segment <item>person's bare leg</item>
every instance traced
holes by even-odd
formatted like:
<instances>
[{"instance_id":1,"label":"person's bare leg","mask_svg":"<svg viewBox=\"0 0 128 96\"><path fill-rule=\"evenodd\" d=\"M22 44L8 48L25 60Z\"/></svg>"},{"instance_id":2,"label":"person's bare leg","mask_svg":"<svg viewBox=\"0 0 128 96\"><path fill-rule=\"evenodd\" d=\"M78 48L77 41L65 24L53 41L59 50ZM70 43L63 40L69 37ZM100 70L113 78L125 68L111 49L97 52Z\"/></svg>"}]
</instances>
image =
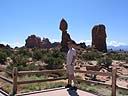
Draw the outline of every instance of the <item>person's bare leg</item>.
<instances>
[{"instance_id":1,"label":"person's bare leg","mask_svg":"<svg viewBox=\"0 0 128 96\"><path fill-rule=\"evenodd\" d=\"M74 84L75 87L77 83L77 82L75 78L74 74L71 76Z\"/></svg>"},{"instance_id":2,"label":"person's bare leg","mask_svg":"<svg viewBox=\"0 0 128 96\"><path fill-rule=\"evenodd\" d=\"M78 83L76 79L75 78L73 79L74 85L74 86L78 87Z\"/></svg>"},{"instance_id":3,"label":"person's bare leg","mask_svg":"<svg viewBox=\"0 0 128 96\"><path fill-rule=\"evenodd\" d=\"M68 84L72 85L70 84L72 84L72 80L71 75L68 75Z\"/></svg>"},{"instance_id":4,"label":"person's bare leg","mask_svg":"<svg viewBox=\"0 0 128 96\"><path fill-rule=\"evenodd\" d=\"M68 80L68 84L64 87L66 88L70 88L71 86L72 80L70 74L67 74Z\"/></svg>"},{"instance_id":5,"label":"person's bare leg","mask_svg":"<svg viewBox=\"0 0 128 96\"><path fill-rule=\"evenodd\" d=\"M73 90L77 91L77 82L75 78L74 74L71 76L74 84L72 88Z\"/></svg>"}]
</instances>

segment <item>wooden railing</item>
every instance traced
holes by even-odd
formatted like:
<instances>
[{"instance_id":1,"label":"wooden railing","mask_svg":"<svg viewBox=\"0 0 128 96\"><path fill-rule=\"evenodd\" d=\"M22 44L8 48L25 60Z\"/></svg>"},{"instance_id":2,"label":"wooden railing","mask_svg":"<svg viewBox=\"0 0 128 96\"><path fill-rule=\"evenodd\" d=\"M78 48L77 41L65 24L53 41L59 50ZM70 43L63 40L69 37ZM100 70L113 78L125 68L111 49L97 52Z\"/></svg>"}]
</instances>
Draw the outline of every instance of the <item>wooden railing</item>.
<instances>
[{"instance_id":1,"label":"wooden railing","mask_svg":"<svg viewBox=\"0 0 128 96\"><path fill-rule=\"evenodd\" d=\"M117 76L116 71L117 71L116 67L113 67L111 74L110 72L106 72L92 71L85 71L77 70L74 72L84 73L97 75L104 76L112 76L112 85L111 83L112 87L112 96L116 96L116 80Z\"/></svg>"},{"instance_id":2,"label":"wooden railing","mask_svg":"<svg viewBox=\"0 0 128 96\"><path fill-rule=\"evenodd\" d=\"M36 74L42 74L46 73L61 72L65 72L65 70L50 70L36 71L18 71L16 67L13 69L12 75L13 79L14 80L11 80L2 76L0 76L0 80L1 79L13 85L12 88L12 93L11 95L17 94L17 86L23 84L36 83L49 81L53 81L67 79L66 77L64 78L65 77L61 78L48 79L44 80L32 80L18 81L17 78L19 76L29 74L33 74L31 75ZM112 89L112 96L116 96L116 86L117 88L116 83L117 75L117 71L116 67L113 67L112 72L105 72L107 73L103 72L91 71L89 71L75 70L76 73L85 73L98 75L105 76L112 76L112 85L111 83Z\"/></svg>"},{"instance_id":3,"label":"wooden railing","mask_svg":"<svg viewBox=\"0 0 128 96\"><path fill-rule=\"evenodd\" d=\"M9 83L12 84L13 84L13 81L3 76L0 76L0 79L4 80L4 81Z\"/></svg>"},{"instance_id":4,"label":"wooden railing","mask_svg":"<svg viewBox=\"0 0 128 96\"><path fill-rule=\"evenodd\" d=\"M17 80L18 76L20 76L28 74L30 75L31 74L32 75L37 74L52 73L58 72L56 73L60 72L64 72L66 70L50 70L36 71L18 71L16 67L13 69L13 71L11 75L10 73L12 72L8 72L11 76L12 74L12 79L14 80L11 80L5 77L1 76L0 75L0 79L1 79L11 84L12 84L12 91L10 95L13 96L15 94L17 94L17 89L18 85L24 84L35 83L43 82L52 81L61 80L68 79L65 77L51 79L39 80L31 80L19 81Z\"/></svg>"}]
</instances>

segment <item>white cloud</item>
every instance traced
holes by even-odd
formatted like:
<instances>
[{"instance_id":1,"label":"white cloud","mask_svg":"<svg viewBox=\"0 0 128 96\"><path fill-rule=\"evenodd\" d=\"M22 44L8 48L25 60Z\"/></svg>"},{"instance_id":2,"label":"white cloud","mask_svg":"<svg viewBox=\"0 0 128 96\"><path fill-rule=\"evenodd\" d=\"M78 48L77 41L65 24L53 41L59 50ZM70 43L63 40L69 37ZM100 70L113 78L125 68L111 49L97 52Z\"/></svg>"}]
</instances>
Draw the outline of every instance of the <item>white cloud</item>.
<instances>
[{"instance_id":1,"label":"white cloud","mask_svg":"<svg viewBox=\"0 0 128 96\"><path fill-rule=\"evenodd\" d=\"M50 39L51 44L52 43L57 42L61 42L59 40L55 39Z\"/></svg>"},{"instance_id":2,"label":"white cloud","mask_svg":"<svg viewBox=\"0 0 128 96\"><path fill-rule=\"evenodd\" d=\"M93 41L89 40L85 40L86 45L91 45L91 42Z\"/></svg>"},{"instance_id":3,"label":"white cloud","mask_svg":"<svg viewBox=\"0 0 128 96\"><path fill-rule=\"evenodd\" d=\"M128 45L126 43L114 41L107 41L107 46L115 46L116 47L122 45Z\"/></svg>"},{"instance_id":4,"label":"white cloud","mask_svg":"<svg viewBox=\"0 0 128 96\"><path fill-rule=\"evenodd\" d=\"M24 44L20 42L0 42L0 44L2 44L7 45L7 43L10 47L14 48L17 47L21 47L25 45L26 44Z\"/></svg>"},{"instance_id":5,"label":"white cloud","mask_svg":"<svg viewBox=\"0 0 128 96\"><path fill-rule=\"evenodd\" d=\"M86 45L91 45L91 40L81 40L76 43L80 43L85 42Z\"/></svg>"},{"instance_id":6,"label":"white cloud","mask_svg":"<svg viewBox=\"0 0 128 96\"><path fill-rule=\"evenodd\" d=\"M113 40L114 41L107 41L107 46L116 46L114 47L122 45L127 45L127 44L122 42L118 42ZM93 41L89 40L81 40L76 43L85 42L86 44L87 45L91 45L91 42Z\"/></svg>"}]
</instances>

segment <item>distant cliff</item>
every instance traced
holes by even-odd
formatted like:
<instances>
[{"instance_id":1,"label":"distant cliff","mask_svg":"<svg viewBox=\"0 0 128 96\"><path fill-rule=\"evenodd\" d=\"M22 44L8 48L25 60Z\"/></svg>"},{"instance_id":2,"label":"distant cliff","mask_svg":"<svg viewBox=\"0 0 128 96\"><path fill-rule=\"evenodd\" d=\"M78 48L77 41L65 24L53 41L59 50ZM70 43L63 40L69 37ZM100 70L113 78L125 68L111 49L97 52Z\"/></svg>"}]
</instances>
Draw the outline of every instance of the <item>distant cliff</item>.
<instances>
[{"instance_id":1,"label":"distant cliff","mask_svg":"<svg viewBox=\"0 0 128 96\"><path fill-rule=\"evenodd\" d=\"M27 36L29 37L25 40L26 42L25 47L30 48L48 48L48 49L52 47L52 45L48 38L43 38L43 40L40 39L42 38L35 36L37 35L30 35L32 36Z\"/></svg>"},{"instance_id":2,"label":"distant cliff","mask_svg":"<svg viewBox=\"0 0 128 96\"><path fill-rule=\"evenodd\" d=\"M25 47L28 48L42 48L47 49L55 47L60 47L60 43L58 42L51 43L48 38L43 38L43 40L40 39L42 38L35 36L37 35L30 35L32 36L28 36L28 38L24 41L26 42Z\"/></svg>"}]
</instances>

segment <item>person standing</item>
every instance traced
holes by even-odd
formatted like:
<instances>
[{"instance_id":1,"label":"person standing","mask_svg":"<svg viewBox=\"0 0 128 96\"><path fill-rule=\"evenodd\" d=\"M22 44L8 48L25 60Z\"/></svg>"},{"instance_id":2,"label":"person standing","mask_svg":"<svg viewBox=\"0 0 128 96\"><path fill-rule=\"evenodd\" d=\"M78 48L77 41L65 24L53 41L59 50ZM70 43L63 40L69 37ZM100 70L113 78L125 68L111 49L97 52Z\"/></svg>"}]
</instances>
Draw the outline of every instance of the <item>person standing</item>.
<instances>
[{"instance_id":1,"label":"person standing","mask_svg":"<svg viewBox=\"0 0 128 96\"><path fill-rule=\"evenodd\" d=\"M74 69L76 54L76 49L75 51L73 41L70 41L66 44L68 44L68 48L69 48L67 55L66 64L66 71L68 78L68 84L64 87L67 88L71 88L75 90L76 92L77 88L76 85L75 87L76 82L74 74ZM73 87L72 84L73 83L74 83ZM74 82L72 82L72 81L73 81Z\"/></svg>"}]
</instances>

